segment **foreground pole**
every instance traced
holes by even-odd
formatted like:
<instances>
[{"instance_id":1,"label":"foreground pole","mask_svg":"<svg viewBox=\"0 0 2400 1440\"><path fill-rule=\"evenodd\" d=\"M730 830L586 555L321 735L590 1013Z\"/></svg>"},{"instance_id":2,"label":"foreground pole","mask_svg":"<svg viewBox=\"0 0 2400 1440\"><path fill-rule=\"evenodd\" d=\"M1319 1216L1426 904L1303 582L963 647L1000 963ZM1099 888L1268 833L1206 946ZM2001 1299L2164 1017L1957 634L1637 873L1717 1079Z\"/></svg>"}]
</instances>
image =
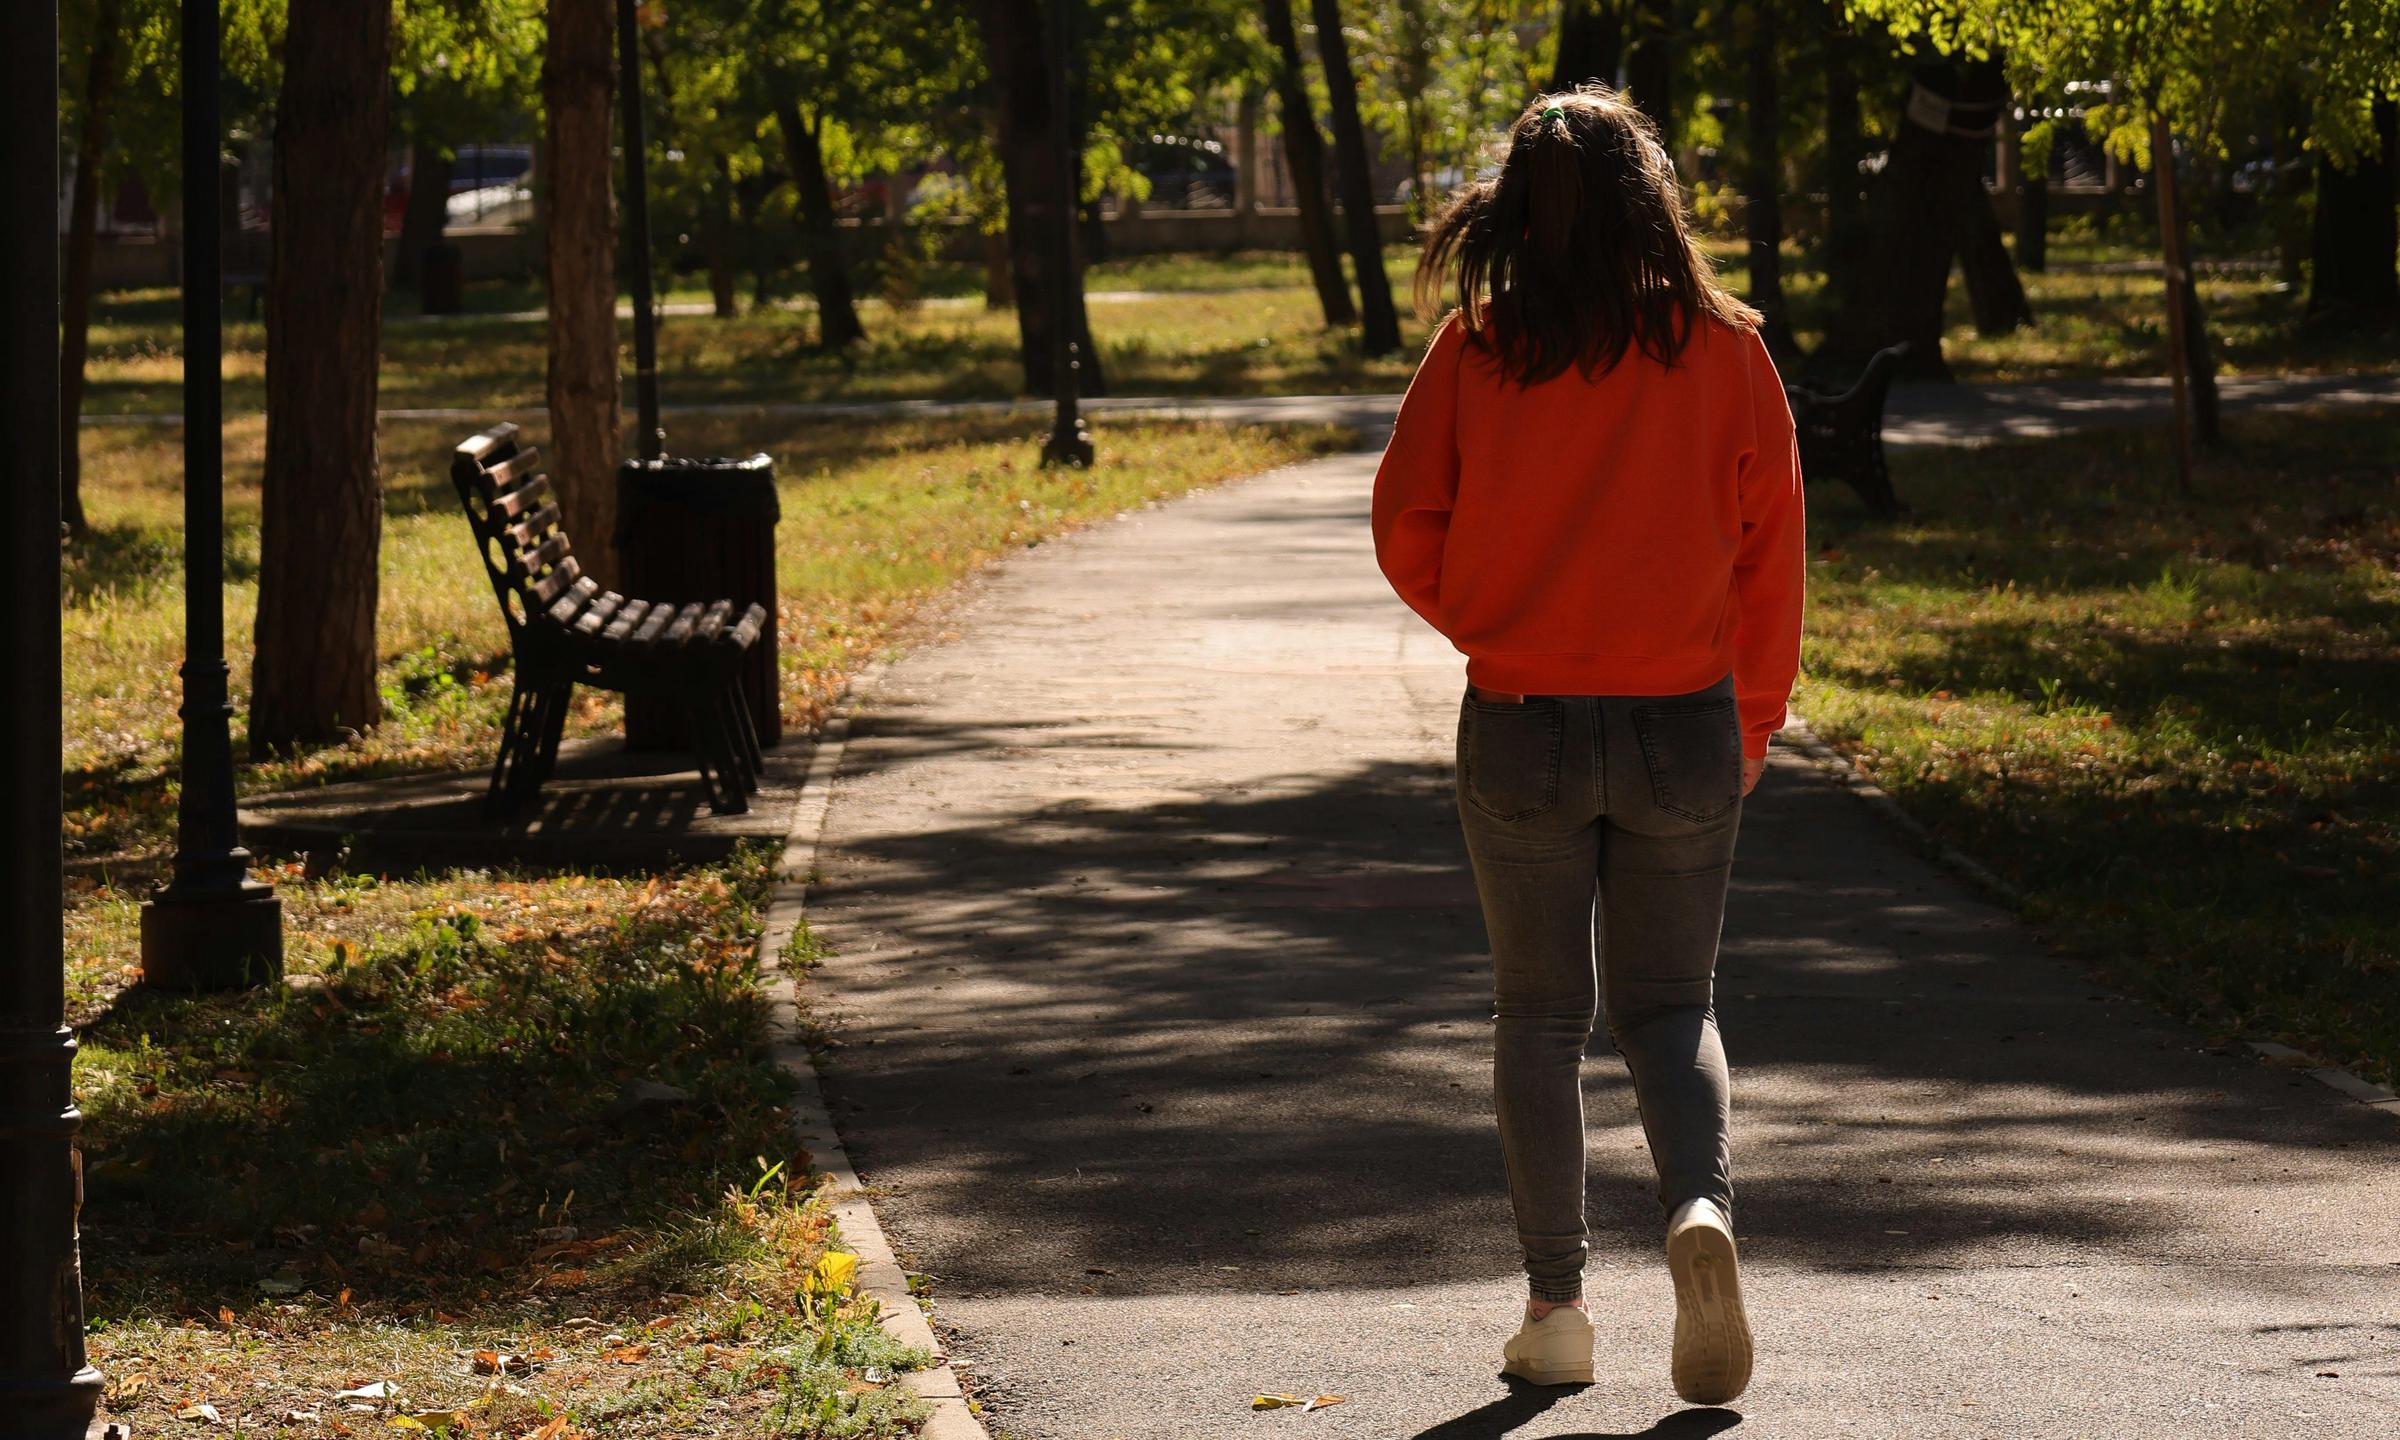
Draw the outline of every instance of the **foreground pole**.
<instances>
[{"instance_id":1,"label":"foreground pole","mask_svg":"<svg viewBox=\"0 0 2400 1440\"><path fill-rule=\"evenodd\" d=\"M181 63L184 215L185 641L182 756L177 848L170 882L141 909L142 970L148 984L174 990L232 990L276 981L282 973L282 915L273 888L248 878L249 852L240 845L235 803L228 669L224 659L221 381L222 203L219 116L219 12L217 0L183 0Z\"/></svg>"},{"instance_id":2,"label":"foreground pole","mask_svg":"<svg viewBox=\"0 0 2400 1440\"><path fill-rule=\"evenodd\" d=\"M76 1222L80 1199L79 1114L70 1093L75 1034L64 1025L60 741L61 645L59 618L61 484L57 233L57 16L54 2L24 5L0 54L0 203L15 220L0 227L0 268L15 296L0 337L0 412L21 450L21 468L0 507L1 672L9 682L0 717L0 821L8 843L0 899L0 1434L34 1440L82 1438L96 1412L103 1380L86 1358Z\"/></svg>"},{"instance_id":3,"label":"foreground pole","mask_svg":"<svg viewBox=\"0 0 2400 1440\"><path fill-rule=\"evenodd\" d=\"M642 459L659 460L663 453L657 377L656 334L646 168L645 129L636 0L617 0L617 16L622 137L626 172L626 220L630 241L636 356L637 441Z\"/></svg>"},{"instance_id":4,"label":"foreground pole","mask_svg":"<svg viewBox=\"0 0 2400 1440\"><path fill-rule=\"evenodd\" d=\"M1073 331L1073 307L1070 302L1074 276L1073 232L1079 196L1076 134L1070 118L1068 77L1072 43L1072 10L1075 0L1050 0L1048 69L1050 105L1058 171L1053 235L1054 257L1049 299L1055 412L1053 431L1043 447L1043 463L1089 467L1095 451L1079 415L1080 349Z\"/></svg>"}]
</instances>

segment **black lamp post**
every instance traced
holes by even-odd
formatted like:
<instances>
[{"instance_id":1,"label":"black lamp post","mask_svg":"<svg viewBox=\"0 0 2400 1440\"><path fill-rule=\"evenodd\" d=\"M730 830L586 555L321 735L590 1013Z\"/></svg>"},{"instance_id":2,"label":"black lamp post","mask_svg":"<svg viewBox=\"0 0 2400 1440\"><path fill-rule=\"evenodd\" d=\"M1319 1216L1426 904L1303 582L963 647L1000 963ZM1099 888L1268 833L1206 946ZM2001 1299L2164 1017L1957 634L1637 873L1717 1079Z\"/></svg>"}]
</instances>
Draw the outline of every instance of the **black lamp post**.
<instances>
[{"instance_id":1,"label":"black lamp post","mask_svg":"<svg viewBox=\"0 0 2400 1440\"><path fill-rule=\"evenodd\" d=\"M236 989L278 980L282 970L282 913L274 890L248 877L249 852L240 845L235 805L228 670L224 659L221 366L222 205L219 94L219 13L217 0L183 0L181 58L184 219L185 659L181 668L183 736L177 846L171 879L141 910L142 975L153 986L181 990Z\"/></svg>"},{"instance_id":2,"label":"black lamp post","mask_svg":"<svg viewBox=\"0 0 2400 1440\"><path fill-rule=\"evenodd\" d=\"M85 1435L99 1402L103 1380L86 1357L76 1222L80 1199L79 1114L70 1089L76 1038L64 1021L61 814L60 463L57 208L57 15L54 3L24 6L0 55L0 104L7 118L0 157L0 203L15 220L0 227L0 267L17 298L0 333L0 414L23 463L0 508L0 587L7 609L0 621L0 672L9 679L7 702L0 710L0 825L8 838L0 901L0 1433L29 1440L64 1440Z\"/></svg>"},{"instance_id":3,"label":"black lamp post","mask_svg":"<svg viewBox=\"0 0 2400 1440\"><path fill-rule=\"evenodd\" d=\"M1053 273L1049 296L1055 426L1043 449L1043 463L1089 467L1095 452L1078 411L1080 352L1072 329L1073 231L1079 194L1076 134L1070 118L1069 66L1071 53L1074 0L1051 0L1049 34L1049 89L1053 131L1056 138L1057 192L1052 240L1054 247Z\"/></svg>"}]
</instances>

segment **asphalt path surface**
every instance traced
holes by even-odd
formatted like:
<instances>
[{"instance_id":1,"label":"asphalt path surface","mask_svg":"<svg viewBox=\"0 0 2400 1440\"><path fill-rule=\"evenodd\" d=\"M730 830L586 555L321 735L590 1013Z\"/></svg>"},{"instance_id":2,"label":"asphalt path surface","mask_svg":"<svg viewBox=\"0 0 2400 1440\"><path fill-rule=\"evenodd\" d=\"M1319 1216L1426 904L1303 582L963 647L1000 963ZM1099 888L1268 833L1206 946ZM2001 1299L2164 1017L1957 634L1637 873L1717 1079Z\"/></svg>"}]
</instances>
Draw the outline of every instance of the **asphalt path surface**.
<instances>
[{"instance_id":1,"label":"asphalt path surface","mask_svg":"<svg viewBox=\"0 0 2400 1440\"><path fill-rule=\"evenodd\" d=\"M1373 563L1365 522L1373 454L1282 469L1038 546L980 580L865 695L833 794L810 920L832 951L804 995L837 1043L820 1058L845 1142L994 1435L1002 1440L1194 1440L1272 1434L1463 1440L1486 1436L2259 1437L2390 1440L2400 1421L2400 1119L2201 1037L2119 996L1933 866L1805 757L1781 749L1747 810L1716 994L1734 1081L1734 1178L1758 1372L1731 1408L1684 1407L1668 1384L1672 1307L1659 1213L1628 1076L1601 1035L1588 1062L1590 1295L1603 1378L1591 1387L1537 1391L1496 1374L1523 1298L1490 1104L1488 962L1449 794L1459 657L1391 597ZM1347 1397L1312 1414L1250 1410L1256 1392Z\"/></svg>"}]
</instances>

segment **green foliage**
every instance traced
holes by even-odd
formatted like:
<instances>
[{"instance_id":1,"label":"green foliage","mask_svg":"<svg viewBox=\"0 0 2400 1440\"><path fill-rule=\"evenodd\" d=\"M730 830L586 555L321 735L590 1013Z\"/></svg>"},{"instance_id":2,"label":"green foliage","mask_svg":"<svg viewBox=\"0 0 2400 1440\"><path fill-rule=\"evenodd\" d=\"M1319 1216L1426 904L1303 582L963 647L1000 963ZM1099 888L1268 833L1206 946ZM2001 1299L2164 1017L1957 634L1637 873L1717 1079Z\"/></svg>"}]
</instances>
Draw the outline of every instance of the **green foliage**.
<instances>
[{"instance_id":1,"label":"green foliage","mask_svg":"<svg viewBox=\"0 0 2400 1440\"><path fill-rule=\"evenodd\" d=\"M2150 114L2163 115L2189 142L2215 147L2222 108L2230 98L2289 89L2311 103L2312 142L2341 158L2374 144L2364 118L2369 98L2400 87L2400 9L2383 0L1983 0L1850 0L1850 13L1884 22L1895 36L1916 39L1943 53L2002 56L2020 92L2036 92L2069 80L2115 79L2118 95L2085 116L2092 134L2125 161L2148 164Z\"/></svg>"}]
</instances>

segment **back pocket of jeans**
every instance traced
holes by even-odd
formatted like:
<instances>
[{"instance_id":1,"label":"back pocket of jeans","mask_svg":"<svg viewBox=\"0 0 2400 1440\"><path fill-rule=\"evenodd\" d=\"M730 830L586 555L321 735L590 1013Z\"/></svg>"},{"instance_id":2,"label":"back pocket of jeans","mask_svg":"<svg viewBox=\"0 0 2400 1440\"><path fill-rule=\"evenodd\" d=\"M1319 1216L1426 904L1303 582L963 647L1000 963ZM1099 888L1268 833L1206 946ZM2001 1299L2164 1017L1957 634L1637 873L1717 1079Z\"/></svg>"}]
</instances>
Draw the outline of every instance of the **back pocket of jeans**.
<instances>
[{"instance_id":1,"label":"back pocket of jeans","mask_svg":"<svg viewBox=\"0 0 2400 1440\"><path fill-rule=\"evenodd\" d=\"M1462 707L1459 754L1459 782L1466 798L1479 812L1500 821L1525 820L1546 810L1557 801L1563 710L1554 700L1530 700L1520 704L1481 702L1469 696Z\"/></svg>"},{"instance_id":2,"label":"back pocket of jeans","mask_svg":"<svg viewBox=\"0 0 2400 1440\"><path fill-rule=\"evenodd\" d=\"M1727 697L1635 707L1633 718L1658 809L1693 822L1707 822L1723 816L1740 800L1742 773L1741 735L1735 698Z\"/></svg>"}]
</instances>

